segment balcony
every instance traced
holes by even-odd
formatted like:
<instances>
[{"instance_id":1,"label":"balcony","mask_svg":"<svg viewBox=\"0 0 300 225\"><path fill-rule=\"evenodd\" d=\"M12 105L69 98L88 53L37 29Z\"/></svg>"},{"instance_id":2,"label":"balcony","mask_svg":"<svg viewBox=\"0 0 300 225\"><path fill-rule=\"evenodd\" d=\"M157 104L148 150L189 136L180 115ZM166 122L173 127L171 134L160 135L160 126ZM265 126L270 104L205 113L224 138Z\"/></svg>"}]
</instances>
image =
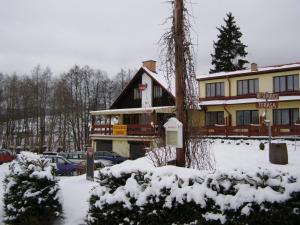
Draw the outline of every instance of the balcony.
<instances>
[{"instance_id":1,"label":"balcony","mask_svg":"<svg viewBox=\"0 0 300 225\"><path fill-rule=\"evenodd\" d=\"M214 135L215 136L246 136L250 137L259 136L268 136L268 127L264 125L260 125L238 126L234 126L216 125L216 126L194 127L192 128L191 133L195 136L199 135L206 136ZM300 124L296 124L294 125L281 125L283 126L275 125L271 126L271 130L272 134L273 137L280 136L300 136Z\"/></svg>"},{"instance_id":2,"label":"balcony","mask_svg":"<svg viewBox=\"0 0 300 225\"><path fill-rule=\"evenodd\" d=\"M158 136L160 135L160 131L158 126L157 125L145 124L131 124L127 125L120 125L123 126L123 134L116 134L116 130L114 133L114 126L112 125L93 125L92 127L91 134L102 135L109 135L135 136Z\"/></svg>"}]
</instances>

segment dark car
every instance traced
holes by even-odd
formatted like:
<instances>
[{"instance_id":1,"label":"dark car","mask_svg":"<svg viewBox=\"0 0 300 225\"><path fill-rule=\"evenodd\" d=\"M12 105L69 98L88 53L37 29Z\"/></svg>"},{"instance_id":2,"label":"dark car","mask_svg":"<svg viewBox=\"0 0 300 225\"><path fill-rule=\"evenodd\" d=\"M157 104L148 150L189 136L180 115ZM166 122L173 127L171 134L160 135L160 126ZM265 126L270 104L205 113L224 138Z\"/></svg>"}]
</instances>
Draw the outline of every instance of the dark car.
<instances>
[{"instance_id":1,"label":"dark car","mask_svg":"<svg viewBox=\"0 0 300 225\"><path fill-rule=\"evenodd\" d=\"M84 167L86 168L87 158L86 152L80 151L76 151L72 152L63 152L58 154L64 157L72 162L79 163ZM103 159L95 159L94 161L94 165L95 169L107 167L105 166L111 166L112 164L113 163L109 160Z\"/></svg>"},{"instance_id":2,"label":"dark car","mask_svg":"<svg viewBox=\"0 0 300 225\"><path fill-rule=\"evenodd\" d=\"M77 163L85 162L86 160L86 152L80 151L75 151L73 152L61 152L57 154L61 156L62 156L71 161Z\"/></svg>"},{"instance_id":3,"label":"dark car","mask_svg":"<svg viewBox=\"0 0 300 225\"><path fill-rule=\"evenodd\" d=\"M83 166L78 163L71 162L71 161L61 156L57 155L44 155L44 157L51 160L51 162L56 164L57 168L56 174L59 175L78 175L84 173L85 170Z\"/></svg>"},{"instance_id":4,"label":"dark car","mask_svg":"<svg viewBox=\"0 0 300 225\"><path fill-rule=\"evenodd\" d=\"M5 149L0 149L0 164L10 162L15 159L15 155L10 151Z\"/></svg>"},{"instance_id":5,"label":"dark car","mask_svg":"<svg viewBox=\"0 0 300 225\"><path fill-rule=\"evenodd\" d=\"M99 160L101 159L110 161L114 164L118 164L125 161L126 160L128 159L126 158L121 156L116 153L112 152L104 151L96 151L94 154L94 158L95 160Z\"/></svg>"}]
</instances>

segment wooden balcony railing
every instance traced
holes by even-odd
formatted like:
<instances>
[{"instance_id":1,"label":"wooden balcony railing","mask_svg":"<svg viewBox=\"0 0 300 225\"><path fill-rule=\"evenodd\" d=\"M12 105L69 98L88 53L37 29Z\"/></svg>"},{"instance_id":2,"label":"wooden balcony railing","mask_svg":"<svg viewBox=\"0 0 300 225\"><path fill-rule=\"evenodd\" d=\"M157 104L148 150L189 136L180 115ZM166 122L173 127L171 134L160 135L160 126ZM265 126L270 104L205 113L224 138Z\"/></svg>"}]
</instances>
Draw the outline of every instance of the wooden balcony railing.
<instances>
[{"instance_id":1,"label":"wooden balcony railing","mask_svg":"<svg viewBox=\"0 0 300 225\"><path fill-rule=\"evenodd\" d=\"M221 136L249 136L247 137L256 136L268 136L268 130L267 126L261 125L236 126L231 126L219 125L217 126L193 127L191 129L191 134L194 136L202 135L203 136L208 136L212 135ZM143 124L131 124L127 126L127 135L136 136L158 136L163 135L163 131L161 131L157 125ZM292 126L286 125L282 126L276 125L271 126L272 136L300 136L300 124L290 125ZM108 135L113 135L113 125L93 125L91 133L93 134Z\"/></svg>"},{"instance_id":2,"label":"wooden balcony railing","mask_svg":"<svg viewBox=\"0 0 300 225\"><path fill-rule=\"evenodd\" d=\"M206 136L214 135L219 136L249 136L247 137L256 136L268 136L268 127L263 125L259 125L239 126L221 126L220 125L216 126L194 127L193 127L190 132L195 136L199 135ZM285 125L283 126L275 125L271 127L272 136L300 136L300 125L296 124L298 125Z\"/></svg>"},{"instance_id":3,"label":"wooden balcony railing","mask_svg":"<svg viewBox=\"0 0 300 225\"><path fill-rule=\"evenodd\" d=\"M159 136L160 133L157 125L145 124L131 124L127 125L127 135L138 136ZM91 133L93 134L108 135L113 135L113 125L94 125L93 124Z\"/></svg>"}]
</instances>

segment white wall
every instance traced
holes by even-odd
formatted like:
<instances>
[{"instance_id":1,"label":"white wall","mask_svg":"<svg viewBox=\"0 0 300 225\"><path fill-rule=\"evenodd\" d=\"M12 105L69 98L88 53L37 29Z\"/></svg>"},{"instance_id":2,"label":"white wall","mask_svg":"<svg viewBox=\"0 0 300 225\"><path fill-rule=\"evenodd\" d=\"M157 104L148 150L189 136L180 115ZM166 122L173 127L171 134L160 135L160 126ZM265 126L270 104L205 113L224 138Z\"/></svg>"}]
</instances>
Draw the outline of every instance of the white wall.
<instances>
[{"instance_id":1,"label":"white wall","mask_svg":"<svg viewBox=\"0 0 300 225\"><path fill-rule=\"evenodd\" d=\"M152 107L152 80L145 72L142 76L142 84L147 84L147 88L143 91L142 92L142 108L148 107Z\"/></svg>"}]
</instances>

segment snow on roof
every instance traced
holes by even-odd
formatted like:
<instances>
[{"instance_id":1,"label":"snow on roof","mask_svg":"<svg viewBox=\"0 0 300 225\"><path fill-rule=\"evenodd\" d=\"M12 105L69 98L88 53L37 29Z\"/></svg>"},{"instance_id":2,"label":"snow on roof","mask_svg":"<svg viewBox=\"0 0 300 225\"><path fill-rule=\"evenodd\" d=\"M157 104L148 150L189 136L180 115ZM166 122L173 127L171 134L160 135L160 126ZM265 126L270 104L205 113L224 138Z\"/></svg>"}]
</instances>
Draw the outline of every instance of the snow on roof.
<instances>
[{"instance_id":1,"label":"snow on roof","mask_svg":"<svg viewBox=\"0 0 300 225\"><path fill-rule=\"evenodd\" d=\"M146 67L142 67L147 73L150 76L156 81L160 84L167 90L175 97L176 93L175 84L175 77L171 77L170 76L169 81L166 76L162 74L160 74L153 72Z\"/></svg>"},{"instance_id":2,"label":"snow on roof","mask_svg":"<svg viewBox=\"0 0 300 225\"><path fill-rule=\"evenodd\" d=\"M290 69L299 67L300 70L300 62L296 62L298 63L279 65L265 67L261 67L257 68L257 71L251 71L251 69L241 70L234 71L228 72L220 72L211 74L199 75L198 74L197 79L217 78L220 77L232 76L246 74L254 74L264 72L280 70Z\"/></svg>"},{"instance_id":3,"label":"snow on roof","mask_svg":"<svg viewBox=\"0 0 300 225\"><path fill-rule=\"evenodd\" d=\"M202 101L198 104L201 106L221 105L228 105L239 104L254 103L261 102L265 102L265 100L264 99L248 98L244 98L242 99L222 100L218 100ZM287 101L296 100L300 100L300 96L280 96L278 101Z\"/></svg>"},{"instance_id":4,"label":"snow on roof","mask_svg":"<svg viewBox=\"0 0 300 225\"><path fill-rule=\"evenodd\" d=\"M176 107L174 106L162 106L160 107L154 107L138 108L134 108L116 109L105 110L95 111L90 111L91 115L112 115L129 114L134 114L153 113L153 112L160 113L172 113L175 111Z\"/></svg>"}]
</instances>

